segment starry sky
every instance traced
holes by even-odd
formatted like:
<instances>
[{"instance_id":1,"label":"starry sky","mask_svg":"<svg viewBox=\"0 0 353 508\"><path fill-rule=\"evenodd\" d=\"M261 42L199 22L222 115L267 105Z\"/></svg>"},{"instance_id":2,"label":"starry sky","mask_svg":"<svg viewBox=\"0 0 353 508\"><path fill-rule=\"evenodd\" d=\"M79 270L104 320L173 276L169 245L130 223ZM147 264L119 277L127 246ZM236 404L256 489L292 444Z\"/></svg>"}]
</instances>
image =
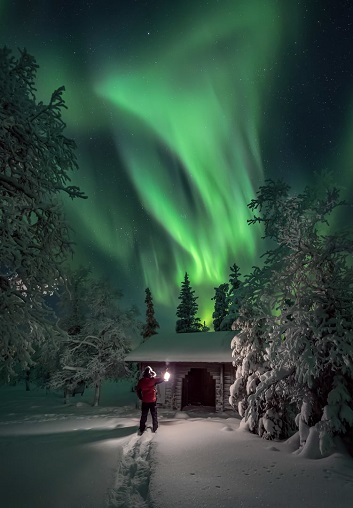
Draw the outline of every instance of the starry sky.
<instances>
[{"instance_id":1,"label":"starry sky","mask_svg":"<svg viewBox=\"0 0 353 508\"><path fill-rule=\"evenodd\" d=\"M97 274L109 277L125 295L127 302L136 304L144 317L144 289L150 287L155 303L156 317L164 329L174 329L181 282L186 270L198 298L200 319L211 325L214 287L228 281L229 266L236 262L244 276L265 251L260 228L246 224L250 214L247 205L266 178L283 178L296 190L317 182L321 171L330 172L345 197L352 196L353 124L353 6L349 0L132 0L0 0L0 43L16 50L24 47L36 57L39 67L37 84L39 100L47 101L54 89L65 84L67 136L75 138L80 169L73 179L89 197L86 201L64 201L67 217L74 231L75 251L73 263L90 265Z\"/></svg>"}]
</instances>

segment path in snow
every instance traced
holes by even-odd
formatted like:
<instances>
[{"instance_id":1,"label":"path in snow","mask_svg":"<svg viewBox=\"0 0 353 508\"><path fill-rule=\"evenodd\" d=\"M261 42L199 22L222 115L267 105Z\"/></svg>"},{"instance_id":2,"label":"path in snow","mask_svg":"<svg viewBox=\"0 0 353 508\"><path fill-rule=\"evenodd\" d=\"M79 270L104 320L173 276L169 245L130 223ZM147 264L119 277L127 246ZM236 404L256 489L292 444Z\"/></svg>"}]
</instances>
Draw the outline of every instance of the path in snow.
<instances>
[{"instance_id":1,"label":"path in snow","mask_svg":"<svg viewBox=\"0 0 353 508\"><path fill-rule=\"evenodd\" d=\"M149 486L151 470L150 456L152 441L154 436L149 429L141 436L137 435L130 438L123 448L123 452L120 462L114 487L109 494L107 506L121 508L147 508L151 506L149 496Z\"/></svg>"}]
</instances>

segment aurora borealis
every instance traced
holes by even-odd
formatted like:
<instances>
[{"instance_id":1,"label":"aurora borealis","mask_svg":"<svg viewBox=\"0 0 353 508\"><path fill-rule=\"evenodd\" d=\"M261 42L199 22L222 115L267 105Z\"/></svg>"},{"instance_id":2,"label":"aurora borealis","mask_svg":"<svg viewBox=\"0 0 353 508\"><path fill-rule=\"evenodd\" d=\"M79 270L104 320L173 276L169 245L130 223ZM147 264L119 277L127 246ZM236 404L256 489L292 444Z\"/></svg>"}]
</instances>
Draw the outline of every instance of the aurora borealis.
<instances>
[{"instance_id":1,"label":"aurora borealis","mask_svg":"<svg viewBox=\"0 0 353 508\"><path fill-rule=\"evenodd\" d=\"M265 178L283 177L290 185L300 187L317 179L316 173L322 170L332 171L336 181L348 196L352 195L351 167L353 122L352 8L348 2L283 0L142 1L138 0L96 1L0 0L1 44L13 48L24 47L35 56L40 66L38 77L38 98L46 100L55 88L65 84L67 134L76 140L80 168L75 181L90 198L85 202L65 202L76 245L75 263L89 263L95 271L110 277L129 299L143 311L144 289L149 285L154 298L157 320L173 329L180 285L186 270L198 297L201 320L211 321L213 288L228 280L230 264L237 263L243 275L257 262L264 249L261 243L261 231L245 222L251 217L247 205Z\"/></svg>"}]
</instances>

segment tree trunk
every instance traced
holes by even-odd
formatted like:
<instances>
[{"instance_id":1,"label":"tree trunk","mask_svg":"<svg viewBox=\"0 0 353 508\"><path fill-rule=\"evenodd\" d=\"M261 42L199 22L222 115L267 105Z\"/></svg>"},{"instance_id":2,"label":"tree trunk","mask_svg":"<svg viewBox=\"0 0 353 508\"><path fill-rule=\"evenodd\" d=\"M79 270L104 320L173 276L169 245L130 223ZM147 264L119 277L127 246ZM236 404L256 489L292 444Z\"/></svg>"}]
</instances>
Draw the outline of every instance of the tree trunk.
<instances>
[{"instance_id":1,"label":"tree trunk","mask_svg":"<svg viewBox=\"0 0 353 508\"><path fill-rule=\"evenodd\" d=\"M25 381L26 391L30 391L30 369L28 369L26 370Z\"/></svg>"},{"instance_id":2,"label":"tree trunk","mask_svg":"<svg viewBox=\"0 0 353 508\"><path fill-rule=\"evenodd\" d=\"M101 382L99 381L95 383L95 388L94 405L95 407L99 405L100 398L100 394Z\"/></svg>"}]
</instances>

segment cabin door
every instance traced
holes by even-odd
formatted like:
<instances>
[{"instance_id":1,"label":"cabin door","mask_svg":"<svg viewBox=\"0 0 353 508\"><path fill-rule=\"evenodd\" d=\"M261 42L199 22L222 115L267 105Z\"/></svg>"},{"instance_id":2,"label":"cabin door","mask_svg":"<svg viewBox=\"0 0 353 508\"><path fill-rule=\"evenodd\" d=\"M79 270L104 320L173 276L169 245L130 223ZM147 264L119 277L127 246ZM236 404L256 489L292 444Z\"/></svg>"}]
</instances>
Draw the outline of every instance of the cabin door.
<instances>
[{"instance_id":1,"label":"cabin door","mask_svg":"<svg viewBox=\"0 0 353 508\"><path fill-rule=\"evenodd\" d=\"M209 373L206 368L192 368L183 380L182 391L182 409L186 406L208 406L215 407L215 381Z\"/></svg>"}]
</instances>

